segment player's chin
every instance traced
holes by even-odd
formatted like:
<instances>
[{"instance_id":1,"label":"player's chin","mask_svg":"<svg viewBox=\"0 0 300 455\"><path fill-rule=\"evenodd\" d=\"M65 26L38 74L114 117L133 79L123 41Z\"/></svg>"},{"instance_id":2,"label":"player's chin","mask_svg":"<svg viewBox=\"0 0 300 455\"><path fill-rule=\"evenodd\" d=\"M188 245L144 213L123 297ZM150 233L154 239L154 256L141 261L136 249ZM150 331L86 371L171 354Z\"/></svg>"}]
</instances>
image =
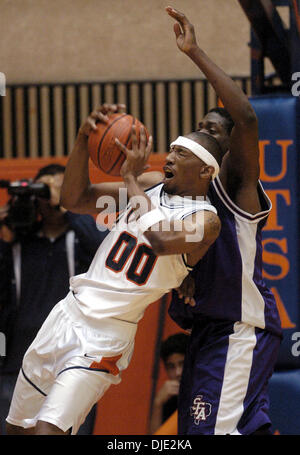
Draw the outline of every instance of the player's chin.
<instances>
[{"instance_id":1,"label":"player's chin","mask_svg":"<svg viewBox=\"0 0 300 455\"><path fill-rule=\"evenodd\" d=\"M163 182L163 189L166 193L171 194L176 194L176 186L172 180L174 179L172 178L164 178L162 182Z\"/></svg>"}]
</instances>

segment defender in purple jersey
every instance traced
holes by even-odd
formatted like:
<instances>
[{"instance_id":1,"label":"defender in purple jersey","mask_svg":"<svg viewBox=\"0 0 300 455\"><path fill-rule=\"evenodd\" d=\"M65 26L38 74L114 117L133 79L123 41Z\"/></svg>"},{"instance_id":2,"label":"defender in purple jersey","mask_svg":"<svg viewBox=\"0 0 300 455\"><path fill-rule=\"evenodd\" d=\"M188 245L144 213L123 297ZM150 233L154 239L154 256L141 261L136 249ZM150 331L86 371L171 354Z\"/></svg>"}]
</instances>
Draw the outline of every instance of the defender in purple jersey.
<instances>
[{"instance_id":1,"label":"defender in purple jersey","mask_svg":"<svg viewBox=\"0 0 300 455\"><path fill-rule=\"evenodd\" d=\"M262 275L262 253L261 232L271 208L271 204L259 181L259 158L257 118L251 105L242 91L197 45L193 26L183 14L168 6L167 13L176 20L174 28L177 44L180 50L190 57L204 74L223 103L225 109L217 108L210 111L199 125L199 131L214 136L222 147L224 154L219 175L210 185L208 199L216 208L222 223L221 232L215 244L194 268L189 279L193 279L194 295L189 294L189 286L186 282L179 295L174 291L169 311L171 316L182 328L192 329L183 372L179 398L179 434L214 434L218 435L235 434L269 434L269 426L267 386L275 364L282 335L280 321L274 297L265 284ZM179 297L182 292L194 306L184 305Z\"/></svg>"}]
</instances>

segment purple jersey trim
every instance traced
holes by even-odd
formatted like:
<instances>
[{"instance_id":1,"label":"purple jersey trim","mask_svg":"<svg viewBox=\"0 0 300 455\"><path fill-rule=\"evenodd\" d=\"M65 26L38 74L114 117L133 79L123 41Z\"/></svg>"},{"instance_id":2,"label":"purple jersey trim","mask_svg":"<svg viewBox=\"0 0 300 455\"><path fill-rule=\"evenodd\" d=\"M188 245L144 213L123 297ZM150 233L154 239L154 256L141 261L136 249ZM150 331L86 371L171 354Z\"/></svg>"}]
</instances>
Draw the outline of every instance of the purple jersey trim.
<instances>
[{"instance_id":1,"label":"purple jersey trim","mask_svg":"<svg viewBox=\"0 0 300 455\"><path fill-rule=\"evenodd\" d=\"M218 176L212 183L218 195L227 208L235 214L245 219L249 220L249 222L255 222L266 217L269 213L272 207L271 202L264 191L260 182L258 182L258 189L263 197L268 207L268 209L253 215L241 209L236 205L232 201L227 194L220 181Z\"/></svg>"}]
</instances>

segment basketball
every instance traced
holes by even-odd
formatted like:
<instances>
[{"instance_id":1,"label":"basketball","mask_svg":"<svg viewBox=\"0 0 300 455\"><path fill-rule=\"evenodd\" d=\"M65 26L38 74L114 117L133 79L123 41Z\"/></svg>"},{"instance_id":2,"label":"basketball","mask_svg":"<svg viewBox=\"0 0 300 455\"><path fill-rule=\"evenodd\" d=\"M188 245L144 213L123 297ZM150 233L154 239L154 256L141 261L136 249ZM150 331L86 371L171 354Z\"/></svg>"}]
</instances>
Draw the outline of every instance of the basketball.
<instances>
[{"instance_id":1,"label":"basketball","mask_svg":"<svg viewBox=\"0 0 300 455\"><path fill-rule=\"evenodd\" d=\"M142 126L144 126L147 142L149 138L149 134L146 128L138 119L129 114L123 113L118 113L109 115L109 123L97 123L97 131L92 131L89 136L88 145L88 149L91 160L95 165L105 173L114 176L120 176L120 170L126 158L125 154L119 149L115 142L116 137L124 146L130 149L132 140L131 138L132 130L132 126L135 125L136 127L137 140L140 141L140 131Z\"/></svg>"}]
</instances>

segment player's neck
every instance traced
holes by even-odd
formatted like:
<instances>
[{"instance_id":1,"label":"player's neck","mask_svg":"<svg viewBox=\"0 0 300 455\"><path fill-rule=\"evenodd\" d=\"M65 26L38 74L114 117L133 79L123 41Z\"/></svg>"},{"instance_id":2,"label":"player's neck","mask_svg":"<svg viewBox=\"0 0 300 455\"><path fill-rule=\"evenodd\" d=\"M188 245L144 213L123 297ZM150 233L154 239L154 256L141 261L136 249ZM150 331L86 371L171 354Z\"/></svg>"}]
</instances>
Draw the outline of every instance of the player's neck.
<instances>
[{"instance_id":1,"label":"player's neck","mask_svg":"<svg viewBox=\"0 0 300 455\"><path fill-rule=\"evenodd\" d=\"M198 185L194 187L190 187L188 190L184 190L180 192L179 196L184 197L188 197L192 199L195 199L199 197L200 196L204 198L205 199L207 195L210 181L209 183L204 182L203 184L198 184Z\"/></svg>"}]
</instances>

